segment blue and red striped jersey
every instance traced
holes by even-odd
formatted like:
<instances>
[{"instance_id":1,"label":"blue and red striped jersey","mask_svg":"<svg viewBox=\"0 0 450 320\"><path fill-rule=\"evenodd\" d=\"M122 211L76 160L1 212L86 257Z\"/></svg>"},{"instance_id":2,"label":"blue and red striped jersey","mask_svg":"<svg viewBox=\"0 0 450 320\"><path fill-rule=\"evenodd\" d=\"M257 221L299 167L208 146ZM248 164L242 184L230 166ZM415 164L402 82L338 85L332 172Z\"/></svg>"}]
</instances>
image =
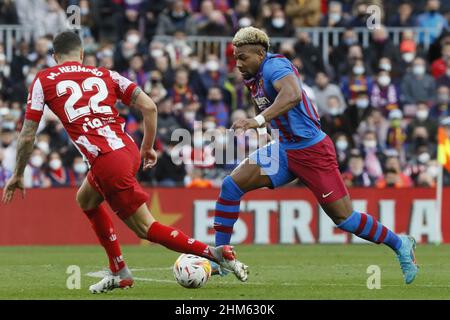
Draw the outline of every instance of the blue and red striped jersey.
<instances>
[{"instance_id":1,"label":"blue and red striped jersey","mask_svg":"<svg viewBox=\"0 0 450 320\"><path fill-rule=\"evenodd\" d=\"M315 107L303 89L302 89L302 101L286 113L272 120L270 124L273 129L279 129L279 135L280 143L287 144L287 148L305 148L315 144L320 141L325 137L325 133L321 129L320 120ZM268 53L263 61L257 74L254 78L246 82L255 103L261 111L272 105L278 93L274 87L275 82L290 74L295 74L298 79L298 85L302 87L300 76L297 69L284 55Z\"/></svg>"}]
</instances>

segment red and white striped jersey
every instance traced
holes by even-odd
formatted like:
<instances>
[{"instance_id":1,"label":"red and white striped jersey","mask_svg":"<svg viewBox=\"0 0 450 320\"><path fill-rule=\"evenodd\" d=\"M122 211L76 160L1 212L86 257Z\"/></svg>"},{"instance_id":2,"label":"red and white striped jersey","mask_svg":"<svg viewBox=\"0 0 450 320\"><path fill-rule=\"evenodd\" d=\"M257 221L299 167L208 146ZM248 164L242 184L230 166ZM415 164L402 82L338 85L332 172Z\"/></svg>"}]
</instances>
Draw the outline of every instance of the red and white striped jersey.
<instances>
[{"instance_id":1,"label":"red and white striped jersey","mask_svg":"<svg viewBox=\"0 0 450 320\"><path fill-rule=\"evenodd\" d=\"M77 62L67 62L62 64L40 71L30 86L26 110L25 119L39 122L42 116L45 104L50 108L61 121L64 127L77 148L91 164L98 155L122 148L127 144L135 142L124 132L125 120L120 117L115 105L117 100L121 99L124 104L129 104L133 91L138 86L116 72L101 68L85 66Z\"/></svg>"}]
</instances>

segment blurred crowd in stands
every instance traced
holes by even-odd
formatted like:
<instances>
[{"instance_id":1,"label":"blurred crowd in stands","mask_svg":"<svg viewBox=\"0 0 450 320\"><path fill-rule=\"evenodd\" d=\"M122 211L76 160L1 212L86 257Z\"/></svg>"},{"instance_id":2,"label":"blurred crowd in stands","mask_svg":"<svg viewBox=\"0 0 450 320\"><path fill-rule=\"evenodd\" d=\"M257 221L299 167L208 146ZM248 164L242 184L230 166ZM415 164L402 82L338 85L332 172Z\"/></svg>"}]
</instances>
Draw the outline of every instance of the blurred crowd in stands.
<instances>
[{"instance_id":1,"label":"blurred crowd in stands","mask_svg":"<svg viewBox=\"0 0 450 320\"><path fill-rule=\"evenodd\" d=\"M156 103L159 109L157 147L159 162L155 169L138 174L140 181L146 185L201 187L220 186L221 180L243 160L238 158L226 164L216 164L216 150L195 135L189 150L181 150L184 158L194 159L188 153L198 149L202 161L174 163L171 156L177 143L171 140L171 134L176 128L225 131L237 119L254 116L254 109L242 77L235 67L231 44L227 47L225 60L215 49L200 52L188 40L187 36L232 36L239 28L252 25L262 28L272 37L290 38L271 49L288 57L298 69L302 77L304 89L314 102L321 119L322 129L334 140L340 168L348 187L402 188L415 186L434 187L439 168L436 158L437 128L442 125L450 134L450 1L428 0L407 1L399 0L281 0L277 1L237 0L78 0L2 0L0 4L0 25L23 25L33 29L34 40L15 41L12 61L6 59L4 44L0 42L0 188L14 170L17 139L23 120L28 88L39 69L55 65L51 52L51 42L54 34L67 28L67 8L72 5L79 6L81 27L79 31L85 46L85 64L113 69L137 83ZM36 145L25 173L26 187L80 186L88 169L57 118L47 110L38 130ZM306 27L344 28L337 46L332 46L325 63L321 48L314 45L309 33L301 30ZM143 136L142 119L139 112L118 102L117 108L126 121L126 130L139 145ZM360 35L354 29L365 26L370 16L367 9L372 4L380 8L382 26L372 31L368 48L362 48ZM246 151L255 141L244 136L233 141L234 147ZM394 45L388 31L388 27L403 27L399 45ZM426 46L424 34L417 31L416 27L430 28L430 46ZM157 39L161 35L174 37L168 43ZM215 146L226 147L225 139L216 139ZM450 185L450 175L445 173L445 184Z\"/></svg>"}]
</instances>

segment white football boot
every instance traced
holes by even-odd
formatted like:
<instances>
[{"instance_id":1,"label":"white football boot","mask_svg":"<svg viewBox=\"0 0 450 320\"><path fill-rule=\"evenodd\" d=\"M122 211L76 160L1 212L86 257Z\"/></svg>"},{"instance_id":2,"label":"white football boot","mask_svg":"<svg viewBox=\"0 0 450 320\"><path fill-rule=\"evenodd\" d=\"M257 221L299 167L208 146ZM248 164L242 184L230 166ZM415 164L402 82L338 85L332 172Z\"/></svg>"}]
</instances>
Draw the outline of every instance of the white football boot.
<instances>
[{"instance_id":1,"label":"white football boot","mask_svg":"<svg viewBox=\"0 0 450 320\"><path fill-rule=\"evenodd\" d=\"M94 294L99 293L105 293L119 288L124 289L132 288L134 284L134 281L131 273L127 266L123 268L123 269L116 273L112 273L110 270L104 278L97 283L90 286L89 291Z\"/></svg>"},{"instance_id":2,"label":"white football boot","mask_svg":"<svg viewBox=\"0 0 450 320\"><path fill-rule=\"evenodd\" d=\"M249 272L249 267L236 259L236 255L234 251L232 246L228 245L219 246L214 248L214 252L213 253L221 267L222 268L231 272L233 272L238 279L243 282L247 281Z\"/></svg>"}]
</instances>

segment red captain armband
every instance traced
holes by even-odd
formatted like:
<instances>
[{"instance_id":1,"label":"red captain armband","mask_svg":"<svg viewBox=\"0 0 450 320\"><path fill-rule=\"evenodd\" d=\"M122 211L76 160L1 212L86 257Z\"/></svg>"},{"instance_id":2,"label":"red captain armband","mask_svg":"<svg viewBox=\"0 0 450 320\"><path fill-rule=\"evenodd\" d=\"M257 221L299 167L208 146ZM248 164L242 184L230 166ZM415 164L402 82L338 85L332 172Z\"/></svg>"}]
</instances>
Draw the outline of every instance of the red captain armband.
<instances>
[{"instance_id":1,"label":"red captain armband","mask_svg":"<svg viewBox=\"0 0 450 320\"><path fill-rule=\"evenodd\" d=\"M124 104L129 106L129 105L131 102L131 98L134 91L138 86L134 83L131 83L127 88L123 94L121 98L121 99Z\"/></svg>"},{"instance_id":2,"label":"red captain armband","mask_svg":"<svg viewBox=\"0 0 450 320\"><path fill-rule=\"evenodd\" d=\"M27 108L25 114L25 120L30 120L39 123L42 117L43 112L39 111L31 110Z\"/></svg>"}]
</instances>

